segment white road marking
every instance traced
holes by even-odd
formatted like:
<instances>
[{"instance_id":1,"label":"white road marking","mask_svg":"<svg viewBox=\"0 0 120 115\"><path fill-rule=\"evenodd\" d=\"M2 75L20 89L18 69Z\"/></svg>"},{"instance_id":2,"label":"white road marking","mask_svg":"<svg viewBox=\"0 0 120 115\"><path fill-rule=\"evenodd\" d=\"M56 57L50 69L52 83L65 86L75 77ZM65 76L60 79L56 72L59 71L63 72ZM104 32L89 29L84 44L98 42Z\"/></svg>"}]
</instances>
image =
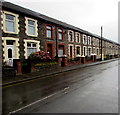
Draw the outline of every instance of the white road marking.
<instances>
[{"instance_id":1,"label":"white road marking","mask_svg":"<svg viewBox=\"0 0 120 115\"><path fill-rule=\"evenodd\" d=\"M54 93L50 95L43 98L32 103L18 109L14 111L8 113L10 114L15 113L24 109L37 103L49 98L57 94L58 93ZM62 90L63 91L64 91L70 88L71 87L67 87Z\"/></svg>"},{"instance_id":2,"label":"white road marking","mask_svg":"<svg viewBox=\"0 0 120 115\"><path fill-rule=\"evenodd\" d=\"M37 103L49 98L57 94L55 93L52 94L41 99L34 102L23 107L11 112L8 113L10 114L15 113L24 109Z\"/></svg>"}]
</instances>

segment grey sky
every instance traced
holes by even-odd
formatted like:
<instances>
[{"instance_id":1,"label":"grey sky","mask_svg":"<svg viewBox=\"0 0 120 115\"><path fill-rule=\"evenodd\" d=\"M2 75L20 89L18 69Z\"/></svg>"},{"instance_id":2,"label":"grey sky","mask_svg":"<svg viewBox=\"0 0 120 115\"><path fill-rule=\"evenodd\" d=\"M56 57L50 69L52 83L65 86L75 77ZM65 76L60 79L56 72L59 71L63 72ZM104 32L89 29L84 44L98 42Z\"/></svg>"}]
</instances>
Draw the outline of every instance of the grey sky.
<instances>
[{"instance_id":1,"label":"grey sky","mask_svg":"<svg viewBox=\"0 0 120 115\"><path fill-rule=\"evenodd\" d=\"M19 5L27 8L38 12L54 18L67 23L70 24L71 24L80 28L88 31L95 34L100 35L100 27L103 26L103 36L106 38L117 42L118 40L118 1L120 0L59 0L61 1L55 0L6 0L8 1Z\"/></svg>"}]
</instances>

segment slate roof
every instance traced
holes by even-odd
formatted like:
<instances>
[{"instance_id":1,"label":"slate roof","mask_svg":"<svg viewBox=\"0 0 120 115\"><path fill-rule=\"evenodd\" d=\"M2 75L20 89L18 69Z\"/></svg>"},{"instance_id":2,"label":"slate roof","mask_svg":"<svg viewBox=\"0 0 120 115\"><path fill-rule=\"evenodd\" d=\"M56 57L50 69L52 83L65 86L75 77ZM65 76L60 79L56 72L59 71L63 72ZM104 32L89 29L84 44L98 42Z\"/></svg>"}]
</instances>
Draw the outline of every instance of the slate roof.
<instances>
[{"instance_id":1,"label":"slate roof","mask_svg":"<svg viewBox=\"0 0 120 115\"><path fill-rule=\"evenodd\" d=\"M100 39L101 39L101 38L101 37L95 34L91 33L87 31L74 26L61 21L55 19L42 14L28 9L26 8L24 8L22 7L9 2L7 2L3 0L2 2L2 6L4 9L4 7L9 9L14 10L17 12L23 13L27 15L29 15L33 17L37 18L50 22L54 23L55 25L59 25L65 28L66 28L78 31L82 33L96 37ZM106 38L102 38L102 39L106 40L110 42L114 42L112 43L119 44L115 42L107 39Z\"/></svg>"}]
</instances>

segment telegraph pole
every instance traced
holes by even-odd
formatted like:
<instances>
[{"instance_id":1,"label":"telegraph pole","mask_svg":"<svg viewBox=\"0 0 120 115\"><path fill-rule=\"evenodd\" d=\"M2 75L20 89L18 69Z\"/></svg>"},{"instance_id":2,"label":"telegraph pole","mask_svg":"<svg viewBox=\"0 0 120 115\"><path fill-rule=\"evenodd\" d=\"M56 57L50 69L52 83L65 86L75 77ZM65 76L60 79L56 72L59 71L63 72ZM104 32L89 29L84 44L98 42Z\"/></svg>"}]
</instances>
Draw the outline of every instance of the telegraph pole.
<instances>
[{"instance_id":1,"label":"telegraph pole","mask_svg":"<svg viewBox=\"0 0 120 115\"><path fill-rule=\"evenodd\" d=\"M102 39L103 29L101 25L101 27L101 62L102 60Z\"/></svg>"}]
</instances>

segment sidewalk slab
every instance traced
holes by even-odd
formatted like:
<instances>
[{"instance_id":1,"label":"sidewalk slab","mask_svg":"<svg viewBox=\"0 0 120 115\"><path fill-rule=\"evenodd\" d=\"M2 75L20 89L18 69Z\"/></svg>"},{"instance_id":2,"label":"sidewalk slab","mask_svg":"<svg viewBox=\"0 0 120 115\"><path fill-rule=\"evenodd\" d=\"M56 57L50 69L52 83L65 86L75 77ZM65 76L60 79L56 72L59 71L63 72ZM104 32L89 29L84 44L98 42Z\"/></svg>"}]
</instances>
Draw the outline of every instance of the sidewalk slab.
<instances>
[{"instance_id":1,"label":"sidewalk slab","mask_svg":"<svg viewBox=\"0 0 120 115\"><path fill-rule=\"evenodd\" d=\"M50 71L51 70L47 71L46 70L42 72L39 72L39 71L26 74L18 75L16 77L12 77L8 78L8 77L2 79L2 86L10 85L16 83L22 82L25 81L29 81L30 80L39 78L52 75L66 72L82 68L90 66L99 65L97 64L102 64L117 60L118 58L114 59L112 59L103 61L95 62L84 64L79 64L70 66L62 67L58 67Z\"/></svg>"}]
</instances>

